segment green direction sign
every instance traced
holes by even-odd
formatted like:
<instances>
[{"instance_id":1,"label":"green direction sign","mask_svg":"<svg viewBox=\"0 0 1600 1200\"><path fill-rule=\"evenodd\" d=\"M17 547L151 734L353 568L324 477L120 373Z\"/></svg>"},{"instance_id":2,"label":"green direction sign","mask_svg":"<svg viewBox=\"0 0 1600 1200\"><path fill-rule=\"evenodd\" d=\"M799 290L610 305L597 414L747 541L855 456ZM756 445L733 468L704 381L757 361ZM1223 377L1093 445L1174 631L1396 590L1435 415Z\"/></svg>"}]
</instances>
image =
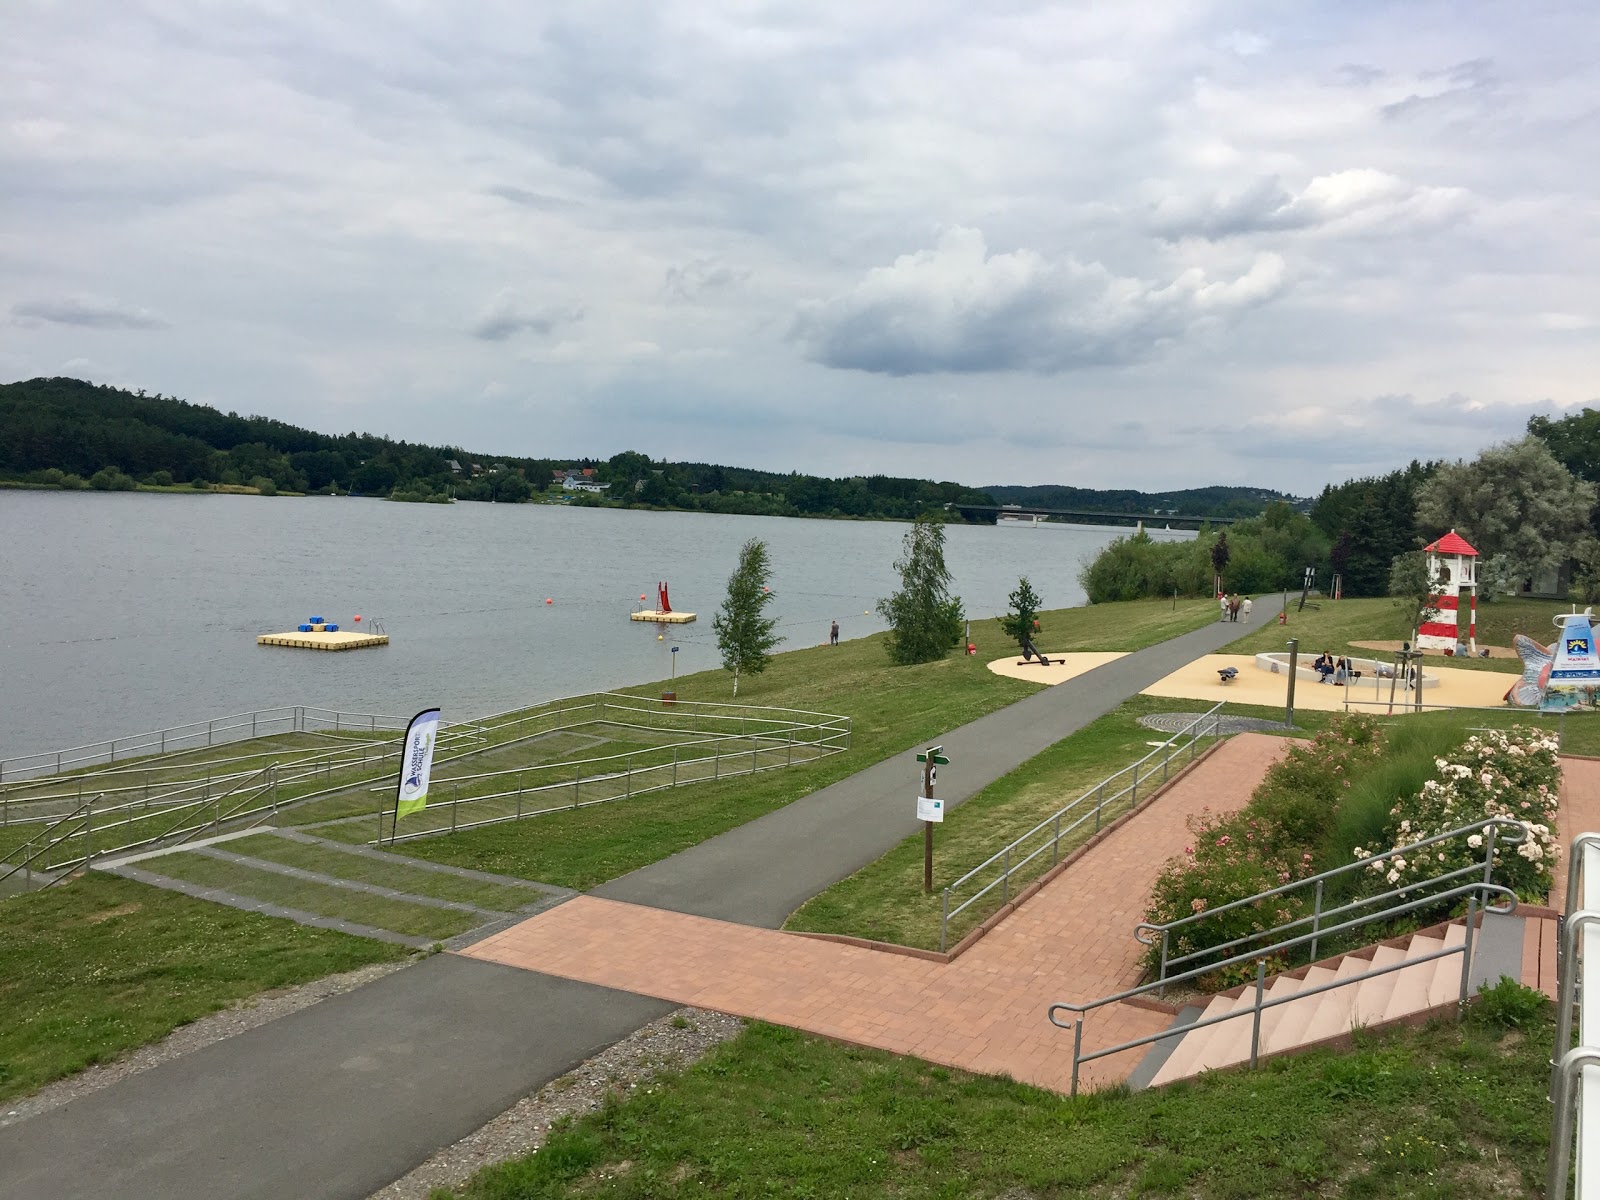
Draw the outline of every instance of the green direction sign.
<instances>
[{"instance_id":1,"label":"green direction sign","mask_svg":"<svg viewBox=\"0 0 1600 1200\"><path fill-rule=\"evenodd\" d=\"M916 754L916 762L932 762L938 765L949 765L949 759L942 754L942 746L930 747L927 752Z\"/></svg>"}]
</instances>

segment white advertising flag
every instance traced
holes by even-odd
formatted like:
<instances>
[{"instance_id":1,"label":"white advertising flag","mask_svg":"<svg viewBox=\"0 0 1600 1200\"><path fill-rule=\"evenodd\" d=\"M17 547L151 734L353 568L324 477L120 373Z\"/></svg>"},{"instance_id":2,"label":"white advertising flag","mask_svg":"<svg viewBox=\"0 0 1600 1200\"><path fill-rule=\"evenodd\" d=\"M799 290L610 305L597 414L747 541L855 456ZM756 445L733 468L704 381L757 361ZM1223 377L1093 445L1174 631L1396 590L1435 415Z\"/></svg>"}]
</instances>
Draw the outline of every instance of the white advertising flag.
<instances>
[{"instance_id":1,"label":"white advertising flag","mask_svg":"<svg viewBox=\"0 0 1600 1200\"><path fill-rule=\"evenodd\" d=\"M396 820L425 808L432 762L440 716L438 707L419 712L411 721L407 728L401 763L397 795Z\"/></svg>"}]
</instances>

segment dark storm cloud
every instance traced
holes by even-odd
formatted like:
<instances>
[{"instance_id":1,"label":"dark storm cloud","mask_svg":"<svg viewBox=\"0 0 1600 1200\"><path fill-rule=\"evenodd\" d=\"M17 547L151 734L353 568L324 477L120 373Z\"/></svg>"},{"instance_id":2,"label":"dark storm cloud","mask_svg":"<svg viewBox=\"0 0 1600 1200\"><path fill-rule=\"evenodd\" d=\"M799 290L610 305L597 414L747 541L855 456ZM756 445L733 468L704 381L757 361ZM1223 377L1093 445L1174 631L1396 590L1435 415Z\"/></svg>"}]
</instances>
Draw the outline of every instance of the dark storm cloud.
<instances>
[{"instance_id":1,"label":"dark storm cloud","mask_svg":"<svg viewBox=\"0 0 1600 1200\"><path fill-rule=\"evenodd\" d=\"M13 318L21 323L43 322L89 329L114 330L151 330L169 328L168 322L146 309L124 305L114 300L89 298L68 298L64 299L24 301L13 305L11 311Z\"/></svg>"}]
</instances>

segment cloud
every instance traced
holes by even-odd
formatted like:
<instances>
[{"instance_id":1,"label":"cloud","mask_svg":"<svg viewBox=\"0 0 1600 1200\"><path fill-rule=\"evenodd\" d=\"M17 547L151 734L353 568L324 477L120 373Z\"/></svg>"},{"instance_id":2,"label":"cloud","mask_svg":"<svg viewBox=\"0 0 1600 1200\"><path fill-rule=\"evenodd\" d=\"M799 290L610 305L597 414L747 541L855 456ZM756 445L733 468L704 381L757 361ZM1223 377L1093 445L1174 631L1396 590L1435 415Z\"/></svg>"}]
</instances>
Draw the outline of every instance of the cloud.
<instances>
[{"instance_id":1,"label":"cloud","mask_svg":"<svg viewBox=\"0 0 1600 1200\"><path fill-rule=\"evenodd\" d=\"M701 258L668 267L663 285L670 299L681 301L691 300L708 291L715 291L746 282L751 278L751 271L733 268L713 258Z\"/></svg>"},{"instance_id":2,"label":"cloud","mask_svg":"<svg viewBox=\"0 0 1600 1200\"><path fill-rule=\"evenodd\" d=\"M493 299L469 330L473 336L482 340L499 342L505 341L522 332L530 332L547 335L563 325L575 323L583 319L584 313L582 307L566 306L547 306L531 310L522 307L516 292L506 288Z\"/></svg>"},{"instance_id":3,"label":"cloud","mask_svg":"<svg viewBox=\"0 0 1600 1200\"><path fill-rule=\"evenodd\" d=\"M1418 186L1375 168L1360 168L1315 177L1297 194L1284 189L1277 177L1261 177L1239 192L1197 200L1167 199L1157 206L1153 224L1156 231L1169 239L1196 237L1218 240L1234 236L1273 231L1326 230L1337 232L1408 232L1452 222L1471 210L1471 195L1463 188Z\"/></svg>"},{"instance_id":4,"label":"cloud","mask_svg":"<svg viewBox=\"0 0 1600 1200\"><path fill-rule=\"evenodd\" d=\"M1261 255L1243 276L1216 282L1194 267L1163 286L1115 275L1099 263L1084 264L1069 258L1053 261L1029 249L991 255L981 230L955 227L942 235L936 248L898 257L892 266L873 269L848 290L828 300L802 306L792 333L813 360L828 366L898 376L940 372L1027 371L1048 374L1082 367L1139 360L1206 319L1226 316L1271 299L1285 286L1285 263L1275 255Z\"/></svg>"},{"instance_id":5,"label":"cloud","mask_svg":"<svg viewBox=\"0 0 1600 1200\"><path fill-rule=\"evenodd\" d=\"M147 309L125 305L115 300L88 297L25 301L12 305L11 314L18 323L29 324L39 322L93 329L114 330L151 330L169 328L169 323Z\"/></svg>"}]
</instances>

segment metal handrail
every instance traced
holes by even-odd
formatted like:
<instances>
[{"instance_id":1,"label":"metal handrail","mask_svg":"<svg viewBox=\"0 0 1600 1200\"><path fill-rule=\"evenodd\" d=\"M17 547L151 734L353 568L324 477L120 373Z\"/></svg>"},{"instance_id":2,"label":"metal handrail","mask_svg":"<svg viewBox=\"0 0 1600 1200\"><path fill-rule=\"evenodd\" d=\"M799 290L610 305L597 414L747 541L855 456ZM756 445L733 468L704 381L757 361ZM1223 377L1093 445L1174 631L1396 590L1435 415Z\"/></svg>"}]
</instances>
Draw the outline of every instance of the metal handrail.
<instances>
[{"instance_id":1,"label":"metal handrail","mask_svg":"<svg viewBox=\"0 0 1600 1200\"><path fill-rule=\"evenodd\" d=\"M1453 954L1463 954L1463 966L1457 1004L1464 1005L1468 999L1475 925L1479 915L1478 898L1484 897L1483 914L1508 915L1514 912L1519 901L1513 889L1501 885L1479 881L1328 928L1322 933L1333 934L1404 914L1440 901L1466 897L1469 902L1463 943L1360 974L1343 977L1272 1000L1264 1000L1266 958L1271 954L1307 943L1316 935L1304 935L1215 965L1198 968L1166 980L1157 980L1082 1004L1056 1002L1047 1008L1047 1019L1058 1028L1075 1030L1070 1095L1077 1095L1081 1064L1154 1043L1249 1014L1254 1017L1250 1066L1257 1065L1261 1011ZM1196 978L1252 959L1257 963L1256 1002L1248 1009L1238 1009L1189 1024L1174 1027L1085 1054L1081 1050L1083 1024L1087 1014L1102 1007L1137 997L1171 984ZM1076 1021L1061 1022L1055 1015L1061 1011L1077 1013ZM1486 902L1489 895L1502 896L1506 902L1502 907Z\"/></svg>"},{"instance_id":2,"label":"metal handrail","mask_svg":"<svg viewBox=\"0 0 1600 1200\"><path fill-rule=\"evenodd\" d=\"M1217 947L1211 947L1174 958L1169 955L1173 933L1228 912L1251 906L1310 887L1316 887L1313 914L1273 928L1286 928L1309 922L1318 929L1322 917L1329 915L1321 907L1326 882L1343 876L1368 872L1373 864L1392 857L1407 856L1424 847L1469 836L1480 830L1487 830L1484 847L1484 881L1488 882L1498 838L1505 845L1520 845L1529 834L1525 824L1513 818L1490 817L1402 846L1393 848L1274 888L1165 923L1139 922L1132 934L1142 944L1153 946L1159 941L1162 949L1158 975L1165 978L1167 968L1216 951L1253 940L1262 934L1250 934ZM1478 868L1474 866L1411 882L1397 891L1404 893ZM1359 907L1373 899L1368 898L1343 907ZM1517 831L1515 836L1501 831Z\"/></svg>"},{"instance_id":3,"label":"metal handrail","mask_svg":"<svg viewBox=\"0 0 1600 1200\"><path fill-rule=\"evenodd\" d=\"M1600 847L1600 833L1588 832L1574 836L1569 848L1566 893L1557 946L1556 1030L1551 1059L1549 1097L1553 1104L1550 1160L1546 1184L1547 1198L1566 1197L1574 1134L1573 1087L1583 1068L1600 1065L1600 1046L1589 1044L1596 1031L1585 1027L1579 1029L1580 1046L1572 1047L1574 1012L1583 988L1584 959L1578 952L1580 934L1600 922L1600 910L1580 906L1580 890L1589 890L1584 851Z\"/></svg>"},{"instance_id":4,"label":"metal handrail","mask_svg":"<svg viewBox=\"0 0 1600 1200\"><path fill-rule=\"evenodd\" d=\"M1078 797L945 887L942 894L940 951L946 950L950 920L998 887L1002 889L1002 903L1009 902L1011 876L1051 847L1058 862L1061 833L1071 832L1093 817L1098 832L1105 805L1132 793L1136 804L1139 782L1139 768L1158 756L1162 756L1162 783L1166 782L1175 743L1187 736L1190 762L1195 758L1195 747L1203 734L1200 730L1208 719L1212 724L1212 736L1219 736L1221 713L1225 702L1219 702L1134 763L1121 769L1092 786ZM1002 864L1001 875L952 908L950 902L954 892L996 863ZM1053 830L1052 837L1031 853L1013 862L1012 857L1024 843L1048 827ZM1062 829L1060 819L1088 801L1091 796L1096 797L1095 807ZM1106 797L1106 787L1131 771L1133 783Z\"/></svg>"},{"instance_id":5,"label":"metal handrail","mask_svg":"<svg viewBox=\"0 0 1600 1200\"><path fill-rule=\"evenodd\" d=\"M1554 1108L1550 1158L1547 1173L1545 1195L1548 1200L1566 1196L1571 1164L1573 1134L1573 1084L1582 1069L1600 1065L1600 1047L1578 1046L1564 1052L1554 1068L1552 1098Z\"/></svg>"}]
</instances>

